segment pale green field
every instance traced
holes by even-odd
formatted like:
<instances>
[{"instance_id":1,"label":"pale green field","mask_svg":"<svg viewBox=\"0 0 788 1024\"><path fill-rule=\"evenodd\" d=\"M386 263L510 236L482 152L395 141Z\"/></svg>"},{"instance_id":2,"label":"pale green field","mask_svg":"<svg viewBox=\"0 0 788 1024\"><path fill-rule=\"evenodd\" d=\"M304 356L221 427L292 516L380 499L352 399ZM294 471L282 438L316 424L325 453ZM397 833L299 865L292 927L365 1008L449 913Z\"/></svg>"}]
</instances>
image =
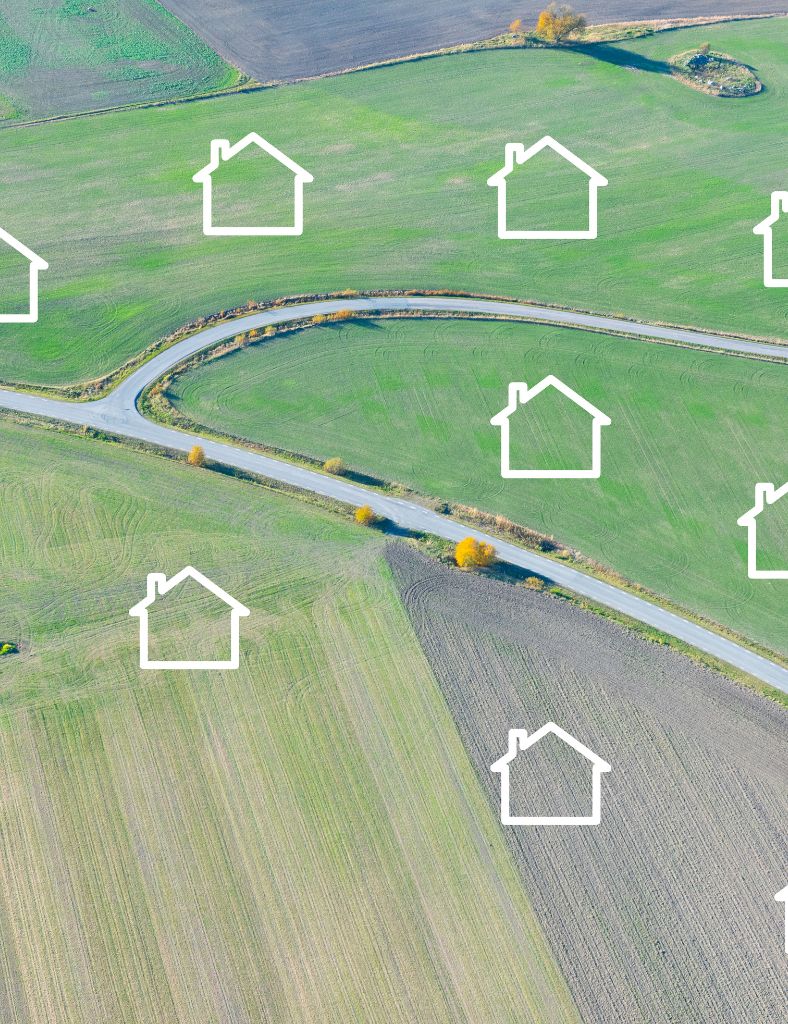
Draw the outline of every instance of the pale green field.
<instances>
[{"instance_id":1,"label":"pale green field","mask_svg":"<svg viewBox=\"0 0 788 1024\"><path fill-rule=\"evenodd\" d=\"M579 1018L536 924L496 822L383 564L380 537L329 513L259 488L86 439L4 424L0 449L0 557L6 598L0 607L0 636L20 641L23 653L0 659L0 1016L4 1024L301 1024L314 1021L579 1024ZM190 561L252 608L242 630L242 664L238 672L142 673L137 667L136 623L127 611L142 595L148 570L172 573Z\"/></svg>"},{"instance_id":2,"label":"pale green field","mask_svg":"<svg viewBox=\"0 0 788 1024\"><path fill-rule=\"evenodd\" d=\"M171 391L177 407L198 422L264 443L324 459L337 454L357 470L410 485L422 493L481 507L556 537L636 581L781 652L788 652L784 581L747 579L745 530L735 522L752 505L756 480L784 482L786 469L785 366L573 330L526 324L457 320L382 320L319 328L267 342L203 365L177 381ZM613 419L603 431L602 477L598 480L501 480L499 432L488 420L506 404L508 382L519 379L533 385L552 372ZM561 418L565 400L529 439L540 448L553 433L583 456L571 465L584 465L590 456L590 437L572 438L577 416ZM782 528L771 531L777 558L785 565L788 508L773 507Z\"/></svg>"},{"instance_id":3,"label":"pale green field","mask_svg":"<svg viewBox=\"0 0 788 1024\"><path fill-rule=\"evenodd\" d=\"M730 331L776 336L786 334L785 296L762 285L761 246L751 227L767 214L771 190L785 186L784 130L788 76L788 18L666 33L586 54L567 50L506 51L452 56L199 103L120 113L7 131L0 149L0 172L5 198L3 225L52 264L43 277L41 319L34 327L0 327L0 379L54 384L82 381L109 370L191 318L261 298L304 292L397 287L476 290ZM596 241L516 243L496 238L495 197L485 180L501 165L506 141L535 141L547 132L568 145L611 180L600 196L600 237ZM239 139L254 128L316 176L306 190L304 235L299 238L205 238L201 232L201 193L191 176L206 163L211 138ZM614 64L662 59L704 41L756 67L767 86L763 96L726 102L694 91L665 75Z\"/></svg>"}]
</instances>

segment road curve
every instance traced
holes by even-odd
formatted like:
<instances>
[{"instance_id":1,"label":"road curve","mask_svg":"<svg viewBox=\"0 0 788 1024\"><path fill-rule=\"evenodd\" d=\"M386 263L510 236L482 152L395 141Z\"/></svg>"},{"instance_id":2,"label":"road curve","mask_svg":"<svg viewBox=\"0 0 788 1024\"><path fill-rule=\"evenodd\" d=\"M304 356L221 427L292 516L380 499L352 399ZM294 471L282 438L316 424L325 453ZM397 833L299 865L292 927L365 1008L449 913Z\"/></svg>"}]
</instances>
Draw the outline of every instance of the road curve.
<instances>
[{"instance_id":1,"label":"road curve","mask_svg":"<svg viewBox=\"0 0 788 1024\"><path fill-rule=\"evenodd\" d=\"M193 353L246 331L347 308L366 311L414 310L505 315L624 333L647 339L670 341L751 355L766 355L788 358L788 346L746 341L675 328L661 327L519 303L445 296L392 296L322 300L275 308L212 326L177 343L145 363L102 399L78 403L51 399L0 388L0 407L86 426L183 452L200 443L210 460L286 483L357 507L365 504L403 528L430 533L455 542L469 535L493 544L500 560L555 581L559 585L671 635L788 693L788 670L734 642L635 595L578 570L456 522L414 502L393 497L270 456L162 426L141 416L136 404L142 390Z\"/></svg>"}]
</instances>

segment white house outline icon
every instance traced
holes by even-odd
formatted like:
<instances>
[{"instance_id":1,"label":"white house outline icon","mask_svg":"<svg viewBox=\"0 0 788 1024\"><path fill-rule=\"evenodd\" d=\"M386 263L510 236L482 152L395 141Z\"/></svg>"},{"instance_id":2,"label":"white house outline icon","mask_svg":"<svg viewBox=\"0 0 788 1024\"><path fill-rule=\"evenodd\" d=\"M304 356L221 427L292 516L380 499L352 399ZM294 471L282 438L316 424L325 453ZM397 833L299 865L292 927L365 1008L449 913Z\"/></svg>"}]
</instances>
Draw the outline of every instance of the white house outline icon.
<instances>
[{"instance_id":1,"label":"white house outline icon","mask_svg":"<svg viewBox=\"0 0 788 1024\"><path fill-rule=\"evenodd\" d=\"M553 722L548 722L528 737L526 729L510 729L508 735L508 752L490 766L491 771L500 774L501 790L501 823L511 825L599 825L601 818L601 775L612 770L610 765L570 734ZM546 734L554 734L585 757L592 763L592 812L590 816L515 816L510 813L510 764L518 755L540 741Z\"/></svg>"},{"instance_id":2,"label":"white house outline icon","mask_svg":"<svg viewBox=\"0 0 788 1024\"><path fill-rule=\"evenodd\" d=\"M39 271L48 269L49 265L46 261L5 230L0 227L0 239L29 260L29 309L27 313L9 314L0 314L0 323L34 323L38 321L39 313L39 292L38 279Z\"/></svg>"},{"instance_id":3,"label":"white house outline icon","mask_svg":"<svg viewBox=\"0 0 788 1024\"><path fill-rule=\"evenodd\" d=\"M592 239L597 238L598 228L597 197L598 188L608 186L608 180L592 167L550 136L546 135L527 149L520 143L506 143L504 166L488 179L487 185L497 188L497 215L498 235L500 239ZM587 175L589 179L588 228L580 230L510 230L507 226L507 178L517 165L522 165L547 146Z\"/></svg>"},{"instance_id":4,"label":"white house outline icon","mask_svg":"<svg viewBox=\"0 0 788 1024\"><path fill-rule=\"evenodd\" d=\"M193 181L203 185L203 231L206 236L297 236L303 233L303 185L314 180L311 174L258 134L252 131L234 145L224 139L214 139L211 143L211 158L209 163L193 176ZM292 225L263 227L257 226L229 227L213 225L213 189L212 174L222 165L253 143L285 166L295 175L294 186L294 217Z\"/></svg>"},{"instance_id":5,"label":"white house outline icon","mask_svg":"<svg viewBox=\"0 0 788 1024\"><path fill-rule=\"evenodd\" d=\"M783 498L788 502L788 481L778 489L773 483L765 482L760 482L755 485L755 505L737 520L738 525L747 527L748 533L748 578L753 579L788 579L788 568L776 570L762 570L757 568L757 518L768 505L772 505Z\"/></svg>"},{"instance_id":6,"label":"white house outline icon","mask_svg":"<svg viewBox=\"0 0 788 1024\"><path fill-rule=\"evenodd\" d=\"M129 616L138 617L140 621L140 669L206 669L221 670L238 668L240 660L239 639L239 618L250 614L250 610L193 567L186 566L168 580L163 573L149 573L147 577L147 596L129 610ZM149 653L148 609L159 596L167 594L187 578L191 578L208 590L231 608L230 660L224 661L210 661L188 660L158 661L150 660Z\"/></svg>"},{"instance_id":7,"label":"white house outline icon","mask_svg":"<svg viewBox=\"0 0 788 1024\"><path fill-rule=\"evenodd\" d=\"M508 479L516 479L599 478L601 474L601 427L611 425L611 419L554 375L548 375L530 390L525 382L511 382L508 387L508 404L490 420L491 425L501 427L501 477ZM549 387L555 388L592 416L592 452L591 469L512 469L510 465L510 431L509 416Z\"/></svg>"},{"instance_id":8,"label":"white house outline icon","mask_svg":"<svg viewBox=\"0 0 788 1024\"><path fill-rule=\"evenodd\" d=\"M775 901L784 903L785 929L785 951L788 955L788 885L776 893L774 897Z\"/></svg>"},{"instance_id":9,"label":"white house outline icon","mask_svg":"<svg viewBox=\"0 0 788 1024\"><path fill-rule=\"evenodd\" d=\"M773 272L773 225L780 219L781 213L788 214L788 191L774 191L771 195L771 214L753 228L754 234L763 236L764 251L763 255L764 273L764 286L769 287L788 287L788 278L775 278Z\"/></svg>"}]
</instances>

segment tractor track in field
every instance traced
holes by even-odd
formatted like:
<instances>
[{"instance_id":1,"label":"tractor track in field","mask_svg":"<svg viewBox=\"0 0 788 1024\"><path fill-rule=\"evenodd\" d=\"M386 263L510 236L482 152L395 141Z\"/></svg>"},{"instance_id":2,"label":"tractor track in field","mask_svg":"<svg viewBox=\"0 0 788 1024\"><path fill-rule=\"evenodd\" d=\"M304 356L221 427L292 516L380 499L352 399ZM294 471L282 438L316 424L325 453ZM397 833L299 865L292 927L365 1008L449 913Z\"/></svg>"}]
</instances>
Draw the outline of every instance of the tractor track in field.
<instances>
[{"instance_id":1,"label":"tractor track in field","mask_svg":"<svg viewBox=\"0 0 788 1024\"><path fill-rule=\"evenodd\" d=\"M788 669L735 642L615 585L461 523L410 500L394 497L299 465L196 434L173 429L147 419L139 412L138 401L143 391L191 355L247 331L347 309L362 312L468 313L496 317L507 316L625 335L638 338L758 357L788 359L788 345L771 344L521 303L467 297L407 295L326 299L272 308L206 328L172 345L140 366L107 395L94 401L71 402L0 388L0 408L87 427L172 450L186 452L195 444L202 445L209 460L245 472L255 474L353 506L369 505L378 514L405 529L436 535L453 542L470 535L494 545L499 560L547 578L567 589L672 636L784 692L788 692Z\"/></svg>"}]
</instances>

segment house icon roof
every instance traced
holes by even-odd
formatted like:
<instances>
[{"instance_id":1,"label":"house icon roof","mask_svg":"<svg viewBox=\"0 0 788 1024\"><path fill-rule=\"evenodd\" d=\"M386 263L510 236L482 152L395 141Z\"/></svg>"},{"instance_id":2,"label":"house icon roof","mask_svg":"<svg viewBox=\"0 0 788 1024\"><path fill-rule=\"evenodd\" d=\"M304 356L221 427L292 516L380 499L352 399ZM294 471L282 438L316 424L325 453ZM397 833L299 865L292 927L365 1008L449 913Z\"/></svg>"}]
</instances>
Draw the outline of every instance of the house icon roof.
<instances>
[{"instance_id":1,"label":"house icon roof","mask_svg":"<svg viewBox=\"0 0 788 1024\"><path fill-rule=\"evenodd\" d=\"M510 762L516 758L519 753L528 749L537 743L548 734L553 734L590 761L598 772L608 772L612 770L609 764L570 734L553 722L548 722L529 736L526 730L516 729L509 729L509 750L489 767L492 772L501 772L505 770Z\"/></svg>"},{"instance_id":2,"label":"house icon roof","mask_svg":"<svg viewBox=\"0 0 788 1024\"><path fill-rule=\"evenodd\" d=\"M209 591L230 607L237 616L246 616L250 615L250 610L192 566L186 566L168 580L164 573L149 573L147 577L147 591L146 596L129 610L129 615L139 617L146 613L149 606L155 602L158 596L164 595L171 591L189 577Z\"/></svg>"},{"instance_id":3,"label":"house icon roof","mask_svg":"<svg viewBox=\"0 0 788 1024\"><path fill-rule=\"evenodd\" d=\"M17 239L4 229L0 228L0 239L27 258L33 268L40 270L48 269L49 265L46 261Z\"/></svg>"},{"instance_id":4,"label":"house icon roof","mask_svg":"<svg viewBox=\"0 0 788 1024\"><path fill-rule=\"evenodd\" d=\"M778 489L773 483L764 482L755 484L755 504L737 520L739 526L749 526L754 524L757 516L761 514L767 505L772 505L788 494L788 481Z\"/></svg>"},{"instance_id":5,"label":"house icon roof","mask_svg":"<svg viewBox=\"0 0 788 1024\"><path fill-rule=\"evenodd\" d=\"M214 139L211 143L211 158L208 164L193 176L193 181L200 183L205 183L222 163L231 159L250 145L255 145L273 157L291 171L300 182L311 182L315 179L311 174L276 147L263 138L257 132L251 132L232 146L227 139Z\"/></svg>"},{"instance_id":6,"label":"house icon roof","mask_svg":"<svg viewBox=\"0 0 788 1024\"><path fill-rule=\"evenodd\" d=\"M504 166L489 178L487 183L490 187L504 185L506 177L513 171L515 165L521 165L546 148L551 149L583 172L589 177L591 184L598 186L608 186L608 179L556 140L547 135L526 149L522 143L506 143L505 148L505 159Z\"/></svg>"},{"instance_id":7,"label":"house icon roof","mask_svg":"<svg viewBox=\"0 0 788 1024\"><path fill-rule=\"evenodd\" d=\"M508 397L508 403L501 411L491 418L490 423L495 426L502 426L519 407L526 404L549 387L555 388L593 417L594 421L602 425L611 425L611 418L585 399L570 387L551 374L530 389L525 382L513 382L509 384Z\"/></svg>"},{"instance_id":8,"label":"house icon roof","mask_svg":"<svg viewBox=\"0 0 788 1024\"><path fill-rule=\"evenodd\" d=\"M753 228L753 233L765 236L771 234L772 226L780 219L781 213L788 213L788 191L774 191L771 195L771 210L770 214Z\"/></svg>"}]
</instances>

